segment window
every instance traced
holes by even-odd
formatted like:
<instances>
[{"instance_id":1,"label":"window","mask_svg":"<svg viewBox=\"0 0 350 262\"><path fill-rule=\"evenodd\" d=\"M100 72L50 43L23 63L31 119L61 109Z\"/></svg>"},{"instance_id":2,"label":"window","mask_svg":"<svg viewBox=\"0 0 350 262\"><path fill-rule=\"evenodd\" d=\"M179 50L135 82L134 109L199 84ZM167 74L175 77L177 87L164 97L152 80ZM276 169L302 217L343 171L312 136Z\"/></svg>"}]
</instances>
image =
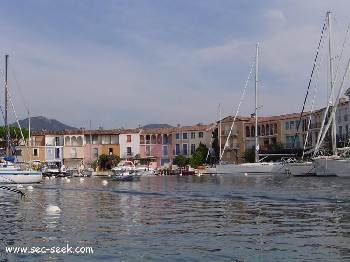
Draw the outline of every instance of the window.
<instances>
[{"instance_id":1,"label":"window","mask_svg":"<svg viewBox=\"0 0 350 262\"><path fill-rule=\"evenodd\" d=\"M38 157L39 155L39 150L36 148L34 148L33 151L33 156Z\"/></svg>"},{"instance_id":2,"label":"window","mask_svg":"<svg viewBox=\"0 0 350 262\"><path fill-rule=\"evenodd\" d=\"M187 144L183 144L183 155L188 155L188 145Z\"/></svg>"},{"instance_id":3,"label":"window","mask_svg":"<svg viewBox=\"0 0 350 262\"><path fill-rule=\"evenodd\" d=\"M180 144L176 144L175 147L175 155L180 155Z\"/></svg>"},{"instance_id":4,"label":"window","mask_svg":"<svg viewBox=\"0 0 350 262\"><path fill-rule=\"evenodd\" d=\"M169 139L167 134L164 134L163 137L163 144L166 144L164 145L169 144Z\"/></svg>"},{"instance_id":5,"label":"window","mask_svg":"<svg viewBox=\"0 0 350 262\"><path fill-rule=\"evenodd\" d=\"M93 148L92 151L92 156L96 158L97 156L98 158L98 148Z\"/></svg>"},{"instance_id":6,"label":"window","mask_svg":"<svg viewBox=\"0 0 350 262\"><path fill-rule=\"evenodd\" d=\"M147 145L149 146L145 146L145 154L146 156L150 156L151 154L151 146Z\"/></svg>"},{"instance_id":7,"label":"window","mask_svg":"<svg viewBox=\"0 0 350 262\"><path fill-rule=\"evenodd\" d=\"M55 158L60 158L60 149L59 148L55 148Z\"/></svg>"},{"instance_id":8,"label":"window","mask_svg":"<svg viewBox=\"0 0 350 262\"><path fill-rule=\"evenodd\" d=\"M180 134L179 133L175 133L175 139L178 140L180 139Z\"/></svg>"},{"instance_id":9,"label":"window","mask_svg":"<svg viewBox=\"0 0 350 262\"><path fill-rule=\"evenodd\" d=\"M199 134L198 132L199 138L203 138L204 137L204 133L203 132L199 132Z\"/></svg>"},{"instance_id":10,"label":"window","mask_svg":"<svg viewBox=\"0 0 350 262\"><path fill-rule=\"evenodd\" d=\"M70 157L72 158L76 158L77 157L76 148L71 148L70 153Z\"/></svg>"},{"instance_id":11,"label":"window","mask_svg":"<svg viewBox=\"0 0 350 262\"><path fill-rule=\"evenodd\" d=\"M126 142L131 142L131 135L127 135L126 140Z\"/></svg>"},{"instance_id":12,"label":"window","mask_svg":"<svg viewBox=\"0 0 350 262\"><path fill-rule=\"evenodd\" d=\"M289 130L289 122L285 122L285 129L288 130Z\"/></svg>"},{"instance_id":13,"label":"window","mask_svg":"<svg viewBox=\"0 0 350 262\"><path fill-rule=\"evenodd\" d=\"M108 150L108 154L111 155L113 155L113 148L109 148Z\"/></svg>"},{"instance_id":14,"label":"window","mask_svg":"<svg viewBox=\"0 0 350 262\"><path fill-rule=\"evenodd\" d=\"M182 138L183 140L187 140L188 138L188 134L186 133L182 133Z\"/></svg>"},{"instance_id":15,"label":"window","mask_svg":"<svg viewBox=\"0 0 350 262\"><path fill-rule=\"evenodd\" d=\"M191 132L191 139L195 139L195 132Z\"/></svg>"},{"instance_id":16,"label":"window","mask_svg":"<svg viewBox=\"0 0 350 262\"><path fill-rule=\"evenodd\" d=\"M293 129L294 127L294 121L290 121L290 129Z\"/></svg>"},{"instance_id":17,"label":"window","mask_svg":"<svg viewBox=\"0 0 350 262\"><path fill-rule=\"evenodd\" d=\"M195 144L191 144L191 154L192 156L195 152L196 148Z\"/></svg>"},{"instance_id":18,"label":"window","mask_svg":"<svg viewBox=\"0 0 350 262\"><path fill-rule=\"evenodd\" d=\"M168 146L163 146L162 150L163 149L162 151L163 155L163 156L167 156L168 154Z\"/></svg>"},{"instance_id":19,"label":"window","mask_svg":"<svg viewBox=\"0 0 350 262\"><path fill-rule=\"evenodd\" d=\"M131 147L127 147L127 154L128 156L132 156L132 148Z\"/></svg>"}]
</instances>

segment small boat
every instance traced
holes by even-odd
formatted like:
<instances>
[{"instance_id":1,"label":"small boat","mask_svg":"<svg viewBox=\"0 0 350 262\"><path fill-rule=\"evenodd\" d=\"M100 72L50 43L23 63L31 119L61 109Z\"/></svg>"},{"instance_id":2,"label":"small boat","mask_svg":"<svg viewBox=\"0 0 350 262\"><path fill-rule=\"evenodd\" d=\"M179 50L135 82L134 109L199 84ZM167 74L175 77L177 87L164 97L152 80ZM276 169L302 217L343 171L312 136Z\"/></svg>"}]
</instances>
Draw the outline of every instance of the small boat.
<instances>
[{"instance_id":1,"label":"small boat","mask_svg":"<svg viewBox=\"0 0 350 262\"><path fill-rule=\"evenodd\" d=\"M15 166L10 160L12 160L12 158L5 158L7 157L0 159L0 183L3 184L3 183L10 184L20 183L21 184L38 183L42 182L42 173L38 171L32 170L23 170L19 167Z\"/></svg>"},{"instance_id":2,"label":"small boat","mask_svg":"<svg viewBox=\"0 0 350 262\"><path fill-rule=\"evenodd\" d=\"M180 174L183 175L195 175L196 171L195 169L190 166L186 165L188 166L186 166L182 169L180 170Z\"/></svg>"},{"instance_id":3,"label":"small boat","mask_svg":"<svg viewBox=\"0 0 350 262\"><path fill-rule=\"evenodd\" d=\"M122 161L115 167L111 169L113 174L115 175L119 175L127 171L130 173L135 171L135 166L133 162L131 161Z\"/></svg>"},{"instance_id":4,"label":"small boat","mask_svg":"<svg viewBox=\"0 0 350 262\"><path fill-rule=\"evenodd\" d=\"M112 178L112 180L117 181L132 181L139 180L141 175L136 174L132 172L131 174L129 171L124 171L126 172L123 172L117 175L114 175Z\"/></svg>"},{"instance_id":5,"label":"small boat","mask_svg":"<svg viewBox=\"0 0 350 262\"><path fill-rule=\"evenodd\" d=\"M93 168L86 168L88 169L83 170L83 176L88 177L92 177L98 174L97 173Z\"/></svg>"}]
</instances>

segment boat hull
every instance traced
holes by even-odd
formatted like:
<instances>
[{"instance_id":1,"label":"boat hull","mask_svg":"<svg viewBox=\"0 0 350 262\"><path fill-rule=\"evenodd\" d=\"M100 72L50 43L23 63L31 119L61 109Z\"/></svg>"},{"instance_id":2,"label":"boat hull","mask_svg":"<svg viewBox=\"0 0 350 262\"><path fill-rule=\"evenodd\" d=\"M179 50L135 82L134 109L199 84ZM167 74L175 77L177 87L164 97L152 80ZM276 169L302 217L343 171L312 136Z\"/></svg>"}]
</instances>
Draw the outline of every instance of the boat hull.
<instances>
[{"instance_id":1,"label":"boat hull","mask_svg":"<svg viewBox=\"0 0 350 262\"><path fill-rule=\"evenodd\" d=\"M16 172L10 171L0 171L0 183L2 184L6 183L7 184L16 184L14 183L25 184L38 183L42 182L42 174L41 172L31 171L14 171Z\"/></svg>"},{"instance_id":2,"label":"boat hull","mask_svg":"<svg viewBox=\"0 0 350 262\"><path fill-rule=\"evenodd\" d=\"M294 175L315 175L316 173L315 164L312 162L295 162L293 163L288 163L284 164L284 168L282 169L278 172L276 173L284 173Z\"/></svg>"},{"instance_id":3,"label":"boat hull","mask_svg":"<svg viewBox=\"0 0 350 262\"><path fill-rule=\"evenodd\" d=\"M335 175L339 177L350 177L350 158L343 158L335 157L329 156L331 157L325 157L315 158L313 159L317 164L319 166L317 169L317 175L325 176L326 175Z\"/></svg>"},{"instance_id":4,"label":"boat hull","mask_svg":"<svg viewBox=\"0 0 350 262\"><path fill-rule=\"evenodd\" d=\"M270 174L270 175L275 173L279 171L279 170L283 168L283 165L278 163L246 163L242 164L235 164L217 165L216 168L216 173L219 174L266 174L266 175Z\"/></svg>"}]
</instances>

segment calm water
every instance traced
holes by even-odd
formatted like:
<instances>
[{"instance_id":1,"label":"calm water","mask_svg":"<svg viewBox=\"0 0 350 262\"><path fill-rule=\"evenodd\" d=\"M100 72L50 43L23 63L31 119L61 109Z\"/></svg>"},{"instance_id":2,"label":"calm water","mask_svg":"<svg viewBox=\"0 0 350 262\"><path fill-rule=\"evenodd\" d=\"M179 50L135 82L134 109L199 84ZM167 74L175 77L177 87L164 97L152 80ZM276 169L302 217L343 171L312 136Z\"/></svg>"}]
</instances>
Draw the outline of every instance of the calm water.
<instances>
[{"instance_id":1,"label":"calm water","mask_svg":"<svg viewBox=\"0 0 350 262\"><path fill-rule=\"evenodd\" d=\"M243 177L225 176L182 177L178 176L143 177L141 181L133 182L110 181L107 186L102 185L102 178L87 178L81 183L78 178L71 178L68 184L62 179L45 180L42 185L34 185L34 191L23 190L28 194L28 198L21 198L19 194L4 190L0 191L1 200L0 225L1 230L0 255L3 261L200 261L350 261L350 179L305 177L289 178L258 176ZM67 247L93 247L93 254L11 254L5 252L5 248L10 246L25 247ZM56 205L62 208L60 214L50 214L45 211L45 207L50 204Z\"/></svg>"}]
</instances>

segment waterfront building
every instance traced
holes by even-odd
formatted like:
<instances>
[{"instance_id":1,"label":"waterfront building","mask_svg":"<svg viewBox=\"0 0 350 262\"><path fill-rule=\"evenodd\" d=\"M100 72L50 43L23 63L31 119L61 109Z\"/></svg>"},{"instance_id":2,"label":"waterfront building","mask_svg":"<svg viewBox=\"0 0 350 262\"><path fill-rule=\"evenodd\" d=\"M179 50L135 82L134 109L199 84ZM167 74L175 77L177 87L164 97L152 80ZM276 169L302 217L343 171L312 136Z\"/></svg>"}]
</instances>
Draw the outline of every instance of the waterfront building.
<instances>
[{"instance_id":1,"label":"waterfront building","mask_svg":"<svg viewBox=\"0 0 350 262\"><path fill-rule=\"evenodd\" d=\"M216 126L213 124L209 125L197 124L198 125L186 126L180 126L173 128L172 133L172 142L174 150L174 156L183 155L189 158L193 155L200 144L201 143L205 145L209 148L211 147L212 138L212 134Z\"/></svg>"},{"instance_id":2,"label":"waterfront building","mask_svg":"<svg viewBox=\"0 0 350 262\"><path fill-rule=\"evenodd\" d=\"M84 129L78 129L74 130L69 130L63 131L64 141L63 156L63 160L64 166L68 169L77 169L81 168L84 164L84 156L85 142Z\"/></svg>"},{"instance_id":3,"label":"waterfront building","mask_svg":"<svg viewBox=\"0 0 350 262\"><path fill-rule=\"evenodd\" d=\"M44 132L36 132L36 135L30 137L30 142L27 138L25 143L22 142L17 146L16 151L17 161L20 162L31 162L29 161L45 162L45 136Z\"/></svg>"},{"instance_id":4,"label":"waterfront building","mask_svg":"<svg viewBox=\"0 0 350 262\"><path fill-rule=\"evenodd\" d=\"M84 153L84 163L87 168L92 162L96 162L98 160L99 156L103 154L108 155L115 155L120 156L120 152L119 135L120 131L116 129L106 130L100 128L97 130L85 130L85 139L86 143Z\"/></svg>"},{"instance_id":5,"label":"waterfront building","mask_svg":"<svg viewBox=\"0 0 350 262\"><path fill-rule=\"evenodd\" d=\"M119 129L119 137L120 153L120 157L123 159L134 159L135 157L136 156L140 154L140 134L141 130L139 129L127 129L121 128L123 129Z\"/></svg>"},{"instance_id":6,"label":"waterfront building","mask_svg":"<svg viewBox=\"0 0 350 262\"><path fill-rule=\"evenodd\" d=\"M173 128L168 128L160 127L162 128L145 129L141 129L140 134L140 158L146 160L150 162L155 162L158 167L173 161L172 138L172 132Z\"/></svg>"}]
</instances>

